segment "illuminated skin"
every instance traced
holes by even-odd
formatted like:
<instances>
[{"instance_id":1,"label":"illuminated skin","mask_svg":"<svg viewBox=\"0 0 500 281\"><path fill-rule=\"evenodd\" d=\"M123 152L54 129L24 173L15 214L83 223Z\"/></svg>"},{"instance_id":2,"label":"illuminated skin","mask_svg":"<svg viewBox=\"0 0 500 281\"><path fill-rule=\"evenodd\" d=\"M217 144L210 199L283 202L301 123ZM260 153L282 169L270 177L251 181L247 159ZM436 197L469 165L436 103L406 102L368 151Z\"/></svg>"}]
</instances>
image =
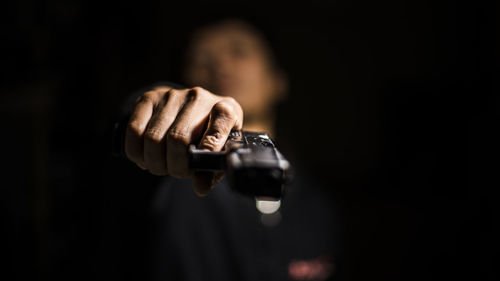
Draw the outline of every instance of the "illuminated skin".
<instances>
[{"instance_id":1,"label":"illuminated skin","mask_svg":"<svg viewBox=\"0 0 500 281\"><path fill-rule=\"evenodd\" d=\"M227 21L209 26L195 33L189 49L185 75L186 83L197 87L178 90L162 87L158 87L143 94L138 100L130 118L125 139L125 151L128 158L139 166L155 175L170 175L177 178L193 178L195 193L201 196L206 195L222 175L194 172L188 168L187 146L201 138L198 148L219 152L223 147L231 129L243 129L272 133L274 117L272 111L274 103L282 98L287 86L282 74L271 63L269 51L259 35L244 23L236 21ZM243 110L245 114L246 122L243 126ZM208 128L203 131L205 124Z\"/></svg>"}]
</instances>

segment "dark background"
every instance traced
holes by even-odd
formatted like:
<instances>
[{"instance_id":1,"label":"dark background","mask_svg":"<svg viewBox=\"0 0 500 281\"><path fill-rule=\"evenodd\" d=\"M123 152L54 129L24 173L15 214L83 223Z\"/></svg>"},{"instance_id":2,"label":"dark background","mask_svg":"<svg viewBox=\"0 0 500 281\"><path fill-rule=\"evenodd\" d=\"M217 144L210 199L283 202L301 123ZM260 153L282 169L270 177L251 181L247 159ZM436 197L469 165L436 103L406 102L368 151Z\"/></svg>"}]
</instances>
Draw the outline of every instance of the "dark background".
<instances>
[{"instance_id":1,"label":"dark background","mask_svg":"<svg viewBox=\"0 0 500 281\"><path fill-rule=\"evenodd\" d=\"M291 84L288 102L279 106L278 141L299 166L304 167L329 184L332 197L338 202L343 241L343 252L337 274L338 280L497 280L495 259L498 255L498 205L494 190L498 188L497 142L494 137L498 127L498 34L497 7L477 2L437 1L308 1L297 3L262 1L142 1L138 3L48 0L44 1L13 1L2 9L0 106L2 165L1 197L2 236L0 253L6 257L0 278L6 280L140 280L147 279L144 260L140 259L142 241L152 231L145 214L153 192L146 184L155 180L137 169L110 156L109 129L121 102L133 91L158 81L178 79L178 52L189 26L202 14L228 9L258 18L275 45L279 60L287 71ZM144 182L142 189L130 182Z\"/></svg>"}]
</instances>

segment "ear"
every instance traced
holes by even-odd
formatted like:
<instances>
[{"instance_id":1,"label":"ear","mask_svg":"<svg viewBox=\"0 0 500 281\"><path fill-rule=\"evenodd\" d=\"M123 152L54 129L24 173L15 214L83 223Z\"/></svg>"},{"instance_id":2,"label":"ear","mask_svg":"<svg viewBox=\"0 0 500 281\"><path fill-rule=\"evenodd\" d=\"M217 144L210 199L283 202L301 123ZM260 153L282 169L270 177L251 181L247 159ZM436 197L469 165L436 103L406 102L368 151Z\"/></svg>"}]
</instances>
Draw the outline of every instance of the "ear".
<instances>
[{"instance_id":1,"label":"ear","mask_svg":"<svg viewBox=\"0 0 500 281\"><path fill-rule=\"evenodd\" d=\"M282 102L286 100L288 96L289 84L289 82L288 77L284 71L280 69L277 69L273 72L275 72L275 80L274 78L275 84L275 89L274 94L275 92L275 101L278 102Z\"/></svg>"}]
</instances>

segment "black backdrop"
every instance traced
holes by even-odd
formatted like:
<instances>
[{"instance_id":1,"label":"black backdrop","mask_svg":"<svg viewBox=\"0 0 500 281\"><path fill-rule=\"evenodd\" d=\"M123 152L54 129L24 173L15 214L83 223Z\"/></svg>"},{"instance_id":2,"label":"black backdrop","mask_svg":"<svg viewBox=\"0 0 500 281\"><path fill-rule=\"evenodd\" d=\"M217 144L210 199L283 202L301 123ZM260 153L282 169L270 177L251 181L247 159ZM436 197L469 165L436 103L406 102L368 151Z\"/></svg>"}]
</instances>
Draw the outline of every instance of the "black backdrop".
<instances>
[{"instance_id":1,"label":"black backdrop","mask_svg":"<svg viewBox=\"0 0 500 281\"><path fill-rule=\"evenodd\" d=\"M112 159L109 153L109 127L121 101L134 90L159 80L176 80L179 59L176 54L190 25L200 14L232 9L238 14L259 18L276 46L280 61L288 72L291 85L288 101L279 107L278 139L289 144L282 149L330 185L332 197L338 202L343 232L343 257L336 277L347 280L498 279L493 260L498 255L495 234L498 209L493 191L499 186L493 175L498 171L494 159L498 110L498 58L496 6L450 1L308 1L304 3L240 1L143 1L138 3L75 1L25 1L9 3L3 11L1 66L2 160L2 252L8 261L0 273L12 280L130 280L147 278L146 261L139 259L144 239L151 230L145 212L153 191L136 183L156 180L127 164Z\"/></svg>"}]
</instances>

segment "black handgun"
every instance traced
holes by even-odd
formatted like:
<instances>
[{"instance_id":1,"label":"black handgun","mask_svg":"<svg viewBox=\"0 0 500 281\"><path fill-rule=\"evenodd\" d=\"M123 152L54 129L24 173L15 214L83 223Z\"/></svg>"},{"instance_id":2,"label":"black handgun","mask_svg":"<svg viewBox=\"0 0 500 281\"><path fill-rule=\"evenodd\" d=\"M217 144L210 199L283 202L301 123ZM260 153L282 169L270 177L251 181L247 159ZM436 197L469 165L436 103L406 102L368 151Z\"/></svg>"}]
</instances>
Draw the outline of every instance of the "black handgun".
<instances>
[{"instance_id":1,"label":"black handgun","mask_svg":"<svg viewBox=\"0 0 500 281\"><path fill-rule=\"evenodd\" d=\"M274 143L268 135L264 133L233 130L228 137L224 149L220 152L213 152L197 149L195 145L191 144L188 149L190 169L199 170L224 171L232 188L246 195L269 199L279 200L283 194L285 185L291 181L291 168L290 164L277 149Z\"/></svg>"},{"instance_id":2,"label":"black handgun","mask_svg":"<svg viewBox=\"0 0 500 281\"><path fill-rule=\"evenodd\" d=\"M221 153L197 149L195 144L191 144L188 149L189 163L190 168L196 171L224 171L231 188L246 195L269 200L278 200L283 196L285 185L291 182L292 176L290 164L277 149L274 143L268 135L264 133L232 130ZM125 157L124 148L125 122L119 122L115 124L113 135L113 154L118 156Z\"/></svg>"}]
</instances>

